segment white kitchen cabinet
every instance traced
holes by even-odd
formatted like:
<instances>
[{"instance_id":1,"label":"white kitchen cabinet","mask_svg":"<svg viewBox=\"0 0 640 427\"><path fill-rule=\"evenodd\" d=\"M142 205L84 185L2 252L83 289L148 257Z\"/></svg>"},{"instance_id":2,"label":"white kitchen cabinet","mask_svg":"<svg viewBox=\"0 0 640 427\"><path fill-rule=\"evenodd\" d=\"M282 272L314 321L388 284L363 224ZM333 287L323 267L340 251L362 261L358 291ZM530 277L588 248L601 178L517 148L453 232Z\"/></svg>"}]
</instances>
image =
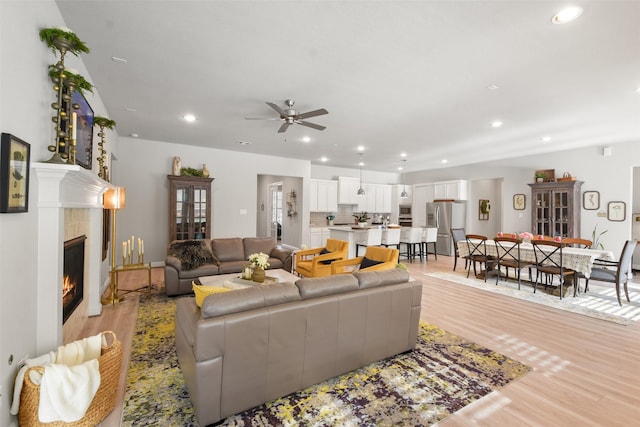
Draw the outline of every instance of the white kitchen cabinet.
<instances>
[{"instance_id":1,"label":"white kitchen cabinet","mask_svg":"<svg viewBox=\"0 0 640 427\"><path fill-rule=\"evenodd\" d=\"M360 185L358 178L339 177L338 182L338 204L348 204L357 205L364 202L363 196L356 195Z\"/></svg>"},{"instance_id":2,"label":"white kitchen cabinet","mask_svg":"<svg viewBox=\"0 0 640 427\"><path fill-rule=\"evenodd\" d=\"M376 208L375 212L380 213L390 213L392 208L392 185L384 184L379 184L376 189Z\"/></svg>"},{"instance_id":3,"label":"white kitchen cabinet","mask_svg":"<svg viewBox=\"0 0 640 427\"><path fill-rule=\"evenodd\" d=\"M426 227L426 203L433 201L433 194L434 188L433 184L419 184L414 186L413 190L412 217L412 225L415 227Z\"/></svg>"},{"instance_id":4,"label":"white kitchen cabinet","mask_svg":"<svg viewBox=\"0 0 640 427\"><path fill-rule=\"evenodd\" d=\"M326 246L326 241L330 236L330 232L329 227L310 227L310 233L309 248L317 248Z\"/></svg>"},{"instance_id":5,"label":"white kitchen cabinet","mask_svg":"<svg viewBox=\"0 0 640 427\"><path fill-rule=\"evenodd\" d=\"M309 194L310 200L309 204L311 212L335 212L338 208L338 182L333 180L324 180L310 179L310 190Z\"/></svg>"},{"instance_id":6,"label":"white kitchen cabinet","mask_svg":"<svg viewBox=\"0 0 640 427\"><path fill-rule=\"evenodd\" d=\"M445 181L437 182L433 183L434 193L434 199L442 199L463 200L467 200L468 188L468 181L464 180L457 180L453 181Z\"/></svg>"}]
</instances>

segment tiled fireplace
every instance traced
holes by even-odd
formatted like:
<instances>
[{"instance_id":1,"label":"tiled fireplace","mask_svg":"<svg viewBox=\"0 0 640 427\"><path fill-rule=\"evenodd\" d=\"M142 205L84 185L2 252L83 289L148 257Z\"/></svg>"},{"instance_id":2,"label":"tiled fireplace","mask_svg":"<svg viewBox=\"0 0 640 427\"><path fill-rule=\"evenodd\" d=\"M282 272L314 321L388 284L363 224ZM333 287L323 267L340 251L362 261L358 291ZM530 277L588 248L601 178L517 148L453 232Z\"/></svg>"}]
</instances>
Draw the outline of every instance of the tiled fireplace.
<instances>
[{"instance_id":1,"label":"tiled fireplace","mask_svg":"<svg viewBox=\"0 0 640 427\"><path fill-rule=\"evenodd\" d=\"M93 172L74 165L42 163L33 162L32 167L35 177L32 188L37 196L35 207L38 216L37 267L37 308L38 312L37 327L37 353L44 353L63 344L63 304L64 242L86 234L84 257L83 299L76 310L71 314L64 327L68 328L70 324L80 323L88 316L100 314L102 309L100 298L104 287L101 278L106 276L107 267L103 273L102 250L102 222L103 216L102 195L111 185L99 178Z\"/></svg>"}]
</instances>

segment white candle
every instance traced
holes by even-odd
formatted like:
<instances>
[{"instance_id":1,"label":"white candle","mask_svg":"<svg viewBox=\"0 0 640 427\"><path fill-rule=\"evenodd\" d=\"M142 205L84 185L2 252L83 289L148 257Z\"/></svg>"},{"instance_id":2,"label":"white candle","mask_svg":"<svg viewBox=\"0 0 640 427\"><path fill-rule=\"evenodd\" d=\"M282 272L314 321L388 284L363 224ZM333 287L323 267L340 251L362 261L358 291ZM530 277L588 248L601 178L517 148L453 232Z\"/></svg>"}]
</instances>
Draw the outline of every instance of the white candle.
<instances>
[{"instance_id":1,"label":"white candle","mask_svg":"<svg viewBox=\"0 0 640 427\"><path fill-rule=\"evenodd\" d=\"M122 256L125 257L126 255L126 243L124 240L122 243Z\"/></svg>"},{"instance_id":2,"label":"white candle","mask_svg":"<svg viewBox=\"0 0 640 427\"><path fill-rule=\"evenodd\" d=\"M72 140L76 140L77 138L77 113L75 112L72 113L71 130L72 130L71 137Z\"/></svg>"},{"instance_id":3,"label":"white candle","mask_svg":"<svg viewBox=\"0 0 640 427\"><path fill-rule=\"evenodd\" d=\"M138 238L138 253L140 256L141 252L141 238Z\"/></svg>"},{"instance_id":4,"label":"white candle","mask_svg":"<svg viewBox=\"0 0 640 427\"><path fill-rule=\"evenodd\" d=\"M141 254L144 254L144 242L145 241L141 240Z\"/></svg>"}]
</instances>

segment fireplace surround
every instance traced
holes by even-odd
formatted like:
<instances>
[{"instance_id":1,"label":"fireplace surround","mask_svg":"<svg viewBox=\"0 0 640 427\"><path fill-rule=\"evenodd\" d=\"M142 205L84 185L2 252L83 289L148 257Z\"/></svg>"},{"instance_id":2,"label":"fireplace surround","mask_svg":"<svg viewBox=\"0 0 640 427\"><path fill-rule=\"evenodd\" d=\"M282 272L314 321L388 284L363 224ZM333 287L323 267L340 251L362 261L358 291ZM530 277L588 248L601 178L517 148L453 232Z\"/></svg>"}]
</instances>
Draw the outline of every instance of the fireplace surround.
<instances>
[{"instance_id":1,"label":"fireplace surround","mask_svg":"<svg viewBox=\"0 0 640 427\"><path fill-rule=\"evenodd\" d=\"M35 176L31 189L36 195L38 223L37 244L37 307L38 311L36 344L38 353L44 353L63 344L63 267L65 232L65 209L79 209L87 211L87 224L83 232L87 237L85 244L84 302L87 306L86 312L88 316L99 315L102 309L100 298L105 287L108 270L108 265L103 266L102 257L102 222L103 214L102 193L113 186L100 178L92 172L75 165L33 162L31 166ZM57 304L51 303L58 300Z\"/></svg>"}]
</instances>

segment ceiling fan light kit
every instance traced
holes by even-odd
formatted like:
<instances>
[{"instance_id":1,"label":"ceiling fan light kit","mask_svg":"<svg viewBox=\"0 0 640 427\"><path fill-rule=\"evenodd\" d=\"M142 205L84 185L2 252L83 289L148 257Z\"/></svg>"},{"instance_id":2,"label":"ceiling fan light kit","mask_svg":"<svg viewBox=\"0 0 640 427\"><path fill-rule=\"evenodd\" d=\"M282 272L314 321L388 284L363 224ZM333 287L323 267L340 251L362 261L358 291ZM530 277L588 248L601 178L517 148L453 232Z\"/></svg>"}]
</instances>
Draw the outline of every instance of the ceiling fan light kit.
<instances>
[{"instance_id":1,"label":"ceiling fan light kit","mask_svg":"<svg viewBox=\"0 0 640 427\"><path fill-rule=\"evenodd\" d=\"M299 113L293 108L296 101L289 99L285 100L286 109L283 109L276 104L271 102L264 102L279 114L279 118L245 118L248 120L280 120L283 122L278 131L278 133L284 133L290 125L297 124L322 131L327 127L303 120L306 119L322 115L328 114L327 110L323 108L303 113Z\"/></svg>"}]
</instances>

